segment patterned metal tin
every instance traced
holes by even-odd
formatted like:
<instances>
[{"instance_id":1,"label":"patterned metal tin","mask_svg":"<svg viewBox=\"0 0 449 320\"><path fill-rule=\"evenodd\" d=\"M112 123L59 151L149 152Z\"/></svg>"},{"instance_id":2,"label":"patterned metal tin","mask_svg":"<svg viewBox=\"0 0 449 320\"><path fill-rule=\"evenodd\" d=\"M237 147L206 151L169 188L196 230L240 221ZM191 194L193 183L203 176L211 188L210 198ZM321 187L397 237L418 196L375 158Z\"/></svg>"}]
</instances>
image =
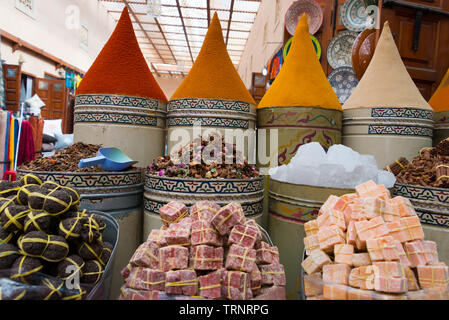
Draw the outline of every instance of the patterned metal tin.
<instances>
[{"instance_id":1,"label":"patterned metal tin","mask_svg":"<svg viewBox=\"0 0 449 320\"><path fill-rule=\"evenodd\" d=\"M277 159L272 159L277 166L288 162L295 154L298 148L302 145L311 142L320 142L323 146L328 147L332 145L341 143L342 111L326 109L315 107L273 107L258 110L258 129L277 129L278 133L278 154ZM270 130L267 130L267 141L269 141Z\"/></svg>"},{"instance_id":2,"label":"patterned metal tin","mask_svg":"<svg viewBox=\"0 0 449 320\"><path fill-rule=\"evenodd\" d=\"M367 25L367 19L368 17L365 6L362 0L347 0L341 7L340 14L341 22L348 30L356 32L360 32L366 29Z\"/></svg>"},{"instance_id":3,"label":"patterned metal tin","mask_svg":"<svg viewBox=\"0 0 449 320\"><path fill-rule=\"evenodd\" d=\"M247 129L254 126L256 118L254 107L248 103L240 101L221 100L215 99L195 99L191 98L187 99L171 100L168 105L168 127L183 126L192 126L196 123L200 123L204 126L214 127L233 128Z\"/></svg>"},{"instance_id":4,"label":"patterned metal tin","mask_svg":"<svg viewBox=\"0 0 449 320\"><path fill-rule=\"evenodd\" d=\"M449 228L449 189L441 188L428 187L400 184L396 183L394 190L394 195L401 196L409 198L418 214L422 223L446 228Z\"/></svg>"},{"instance_id":5,"label":"patterned metal tin","mask_svg":"<svg viewBox=\"0 0 449 320\"><path fill-rule=\"evenodd\" d=\"M309 31L312 35L316 33L320 28L323 22L323 11L320 5L314 0L300 0L293 3L289 8L286 13L285 20L285 26L290 35L294 35L297 26L300 18L303 13L307 14L309 26Z\"/></svg>"},{"instance_id":6,"label":"patterned metal tin","mask_svg":"<svg viewBox=\"0 0 449 320\"><path fill-rule=\"evenodd\" d=\"M354 192L354 190L348 189L342 189L297 185L270 179L269 192L269 212L282 217L293 223L304 223L308 221L316 219L318 215L318 211L330 195L340 196L345 194Z\"/></svg>"},{"instance_id":7,"label":"patterned metal tin","mask_svg":"<svg viewBox=\"0 0 449 320\"><path fill-rule=\"evenodd\" d=\"M328 80L337 96L341 104L344 104L358 84L357 78L352 68L353 67L341 67L332 71L328 76Z\"/></svg>"},{"instance_id":8,"label":"patterned metal tin","mask_svg":"<svg viewBox=\"0 0 449 320\"><path fill-rule=\"evenodd\" d=\"M206 200L212 201L221 205L225 205L233 201L241 203L246 216L251 216L263 213L263 199L264 195L263 178L261 177L246 180L238 179L218 179L214 180L208 179L170 178L147 174L145 181L145 189L144 200L145 210L150 213L157 214L160 207L169 202L174 200L182 202L189 206L199 201Z\"/></svg>"},{"instance_id":9,"label":"patterned metal tin","mask_svg":"<svg viewBox=\"0 0 449 320\"><path fill-rule=\"evenodd\" d=\"M333 69L336 69L342 67L352 67L352 50L354 42L358 35L356 32L346 30L341 32L334 37L329 44L327 51L327 58L328 62Z\"/></svg>"},{"instance_id":10,"label":"patterned metal tin","mask_svg":"<svg viewBox=\"0 0 449 320\"><path fill-rule=\"evenodd\" d=\"M135 97L117 95L91 94L86 95L77 95L75 101L75 123L122 124L145 126L159 126L163 127L165 124L164 118L166 113L165 104L157 100Z\"/></svg>"},{"instance_id":11,"label":"patterned metal tin","mask_svg":"<svg viewBox=\"0 0 449 320\"><path fill-rule=\"evenodd\" d=\"M170 154L177 141L171 141L171 135L176 129L181 128L188 131L190 135L190 140L193 139L193 130L194 126L201 125L202 134L207 130L212 129L212 131L221 133L223 135L225 129L254 130L256 125L256 107L249 103L240 101L213 99L187 98L185 99L179 99L170 101L168 105L168 141L167 139L168 153ZM249 147L245 152L245 156L248 156Z\"/></svg>"},{"instance_id":12,"label":"patterned metal tin","mask_svg":"<svg viewBox=\"0 0 449 320\"><path fill-rule=\"evenodd\" d=\"M295 299L299 299L297 286L300 273L300 253L304 251L303 239L305 235L303 224L308 221L315 219L320 208L330 195L335 195L340 196L344 194L354 192L354 190L346 189L338 189L290 184L270 179L269 188L269 225L268 229L270 236L273 241L279 248L281 264L283 264L285 268L287 284L286 285L287 294Z\"/></svg>"},{"instance_id":13,"label":"patterned metal tin","mask_svg":"<svg viewBox=\"0 0 449 320\"><path fill-rule=\"evenodd\" d=\"M414 108L379 107L375 108L364 108L343 110L343 144L363 154L371 154L375 156L379 167L383 167L392 163L402 156L411 159L418 153L421 148L432 146L433 126L433 111Z\"/></svg>"},{"instance_id":14,"label":"patterned metal tin","mask_svg":"<svg viewBox=\"0 0 449 320\"><path fill-rule=\"evenodd\" d=\"M123 188L142 187L144 182L142 172L141 170L132 170L124 172L94 172L90 173L78 172L54 172L32 171L18 169L17 171L19 177L28 174L33 174L39 177L44 181L52 181L58 183L59 185L78 189L78 190L91 189L112 188L110 189L119 188Z\"/></svg>"},{"instance_id":15,"label":"patterned metal tin","mask_svg":"<svg viewBox=\"0 0 449 320\"><path fill-rule=\"evenodd\" d=\"M76 96L74 115L74 138L75 142L81 141L85 143L100 144L106 146L119 148L131 158L139 162L142 167L164 153L165 146L166 110L166 103L158 100L139 97L108 94L86 94ZM151 140L151 144L146 143Z\"/></svg>"}]
</instances>

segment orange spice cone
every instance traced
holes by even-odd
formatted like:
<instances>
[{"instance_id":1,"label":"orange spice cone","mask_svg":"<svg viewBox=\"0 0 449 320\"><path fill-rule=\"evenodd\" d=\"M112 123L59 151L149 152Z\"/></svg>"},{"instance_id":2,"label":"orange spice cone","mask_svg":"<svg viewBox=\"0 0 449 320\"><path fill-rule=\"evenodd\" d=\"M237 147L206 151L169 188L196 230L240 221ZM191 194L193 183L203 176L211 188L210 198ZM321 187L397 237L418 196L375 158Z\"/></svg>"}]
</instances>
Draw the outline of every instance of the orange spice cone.
<instances>
[{"instance_id":1,"label":"orange spice cone","mask_svg":"<svg viewBox=\"0 0 449 320\"><path fill-rule=\"evenodd\" d=\"M275 166L288 163L301 145L310 142L318 142L327 148L334 144L341 144L342 108L336 95L326 77L317 56L313 45L310 39L309 29L306 15L302 15L298 24L289 53L278 75L258 105L258 128L262 129L277 130L278 138L278 150L270 150L272 155L270 165Z\"/></svg>"}]
</instances>

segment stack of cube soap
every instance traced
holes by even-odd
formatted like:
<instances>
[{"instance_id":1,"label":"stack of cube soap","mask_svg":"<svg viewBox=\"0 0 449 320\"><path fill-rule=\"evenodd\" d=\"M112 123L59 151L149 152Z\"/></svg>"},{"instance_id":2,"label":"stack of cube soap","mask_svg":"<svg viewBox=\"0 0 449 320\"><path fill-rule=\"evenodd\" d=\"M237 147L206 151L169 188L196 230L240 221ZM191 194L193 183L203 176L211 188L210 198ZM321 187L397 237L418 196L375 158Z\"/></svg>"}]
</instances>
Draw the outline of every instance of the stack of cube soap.
<instances>
[{"instance_id":1,"label":"stack of cube soap","mask_svg":"<svg viewBox=\"0 0 449 320\"><path fill-rule=\"evenodd\" d=\"M321 208L317 219L308 222L304 225L306 234L304 241L307 256L301 265L307 274L304 279L304 292L307 299L345 300L400 299L418 299L441 298L448 299L449 270L445 263L439 261L436 242L424 240L424 235L420 221L410 201L406 198L398 196L391 199L389 191L382 185L376 185L372 180L356 187L356 193L344 195L340 197L330 196Z\"/></svg>"},{"instance_id":2,"label":"stack of cube soap","mask_svg":"<svg viewBox=\"0 0 449 320\"><path fill-rule=\"evenodd\" d=\"M160 229L152 230L146 242L137 249L127 266L122 271L122 275L126 282L122 287L119 299L128 300L143 299L154 300L177 296L181 299L194 298L242 300L254 298L276 299L285 294L285 278L284 267L279 262L278 247L272 247L266 242L262 241L262 233L256 222L246 218L239 203L231 203L223 207L209 201L202 201L193 205L190 210L181 202L171 202L160 208L159 212L163 225Z\"/></svg>"}]
</instances>

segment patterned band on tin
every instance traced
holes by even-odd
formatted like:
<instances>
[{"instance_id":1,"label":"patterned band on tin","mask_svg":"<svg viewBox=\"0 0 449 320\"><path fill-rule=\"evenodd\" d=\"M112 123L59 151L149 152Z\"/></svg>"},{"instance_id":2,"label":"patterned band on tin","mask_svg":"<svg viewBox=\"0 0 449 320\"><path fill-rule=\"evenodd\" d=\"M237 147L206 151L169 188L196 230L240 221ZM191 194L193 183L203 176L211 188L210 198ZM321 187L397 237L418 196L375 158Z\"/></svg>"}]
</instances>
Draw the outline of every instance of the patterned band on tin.
<instances>
[{"instance_id":1,"label":"patterned band on tin","mask_svg":"<svg viewBox=\"0 0 449 320\"><path fill-rule=\"evenodd\" d=\"M270 108L258 109L258 128L267 128L271 127L276 128L288 127L307 128L307 127L314 128L318 128L334 130L341 130L342 126L342 112L337 110L333 110L316 107L274 107Z\"/></svg>"},{"instance_id":2,"label":"patterned band on tin","mask_svg":"<svg viewBox=\"0 0 449 320\"><path fill-rule=\"evenodd\" d=\"M394 195L408 198L414 206L421 221L424 224L437 226L445 228L449 228L449 189L431 187L417 186L396 183L394 189Z\"/></svg>"},{"instance_id":3,"label":"patterned band on tin","mask_svg":"<svg viewBox=\"0 0 449 320\"><path fill-rule=\"evenodd\" d=\"M169 117L168 122L168 127L185 126L192 126L200 124L201 126L214 127L236 128L239 129L249 129L250 121L246 120L227 118L203 117Z\"/></svg>"},{"instance_id":4,"label":"patterned band on tin","mask_svg":"<svg viewBox=\"0 0 449 320\"><path fill-rule=\"evenodd\" d=\"M176 178L162 177L146 174L145 181L145 188L148 190L152 190L164 192L170 192L192 194L220 194L225 195L234 194L251 193L263 191L263 180L261 177L249 180L229 179L231 180L223 179L216 180L206 179L190 179Z\"/></svg>"},{"instance_id":5,"label":"patterned band on tin","mask_svg":"<svg viewBox=\"0 0 449 320\"><path fill-rule=\"evenodd\" d=\"M138 97L117 95L103 94L87 94L85 95L77 95L75 98L75 108L80 107L104 107L139 108L151 110L156 111L164 111L159 108L159 105L163 102L153 99Z\"/></svg>"},{"instance_id":6,"label":"patterned band on tin","mask_svg":"<svg viewBox=\"0 0 449 320\"><path fill-rule=\"evenodd\" d=\"M420 109L406 108L390 108L385 107L381 108L371 108L371 117L376 118L403 118L414 119L433 120L434 115L433 111Z\"/></svg>"},{"instance_id":7,"label":"patterned band on tin","mask_svg":"<svg viewBox=\"0 0 449 320\"><path fill-rule=\"evenodd\" d=\"M392 125L378 124L380 125L369 125L368 130L368 134L377 135L405 135L414 136L433 137L433 129L428 127L418 126L400 125L396 124Z\"/></svg>"},{"instance_id":8,"label":"patterned band on tin","mask_svg":"<svg viewBox=\"0 0 449 320\"><path fill-rule=\"evenodd\" d=\"M45 181L53 181L60 185L75 188L89 188L120 187L129 186L131 187L143 184L143 176L141 170L136 170L125 172L101 172L97 173L93 172L88 173L78 172L69 173L67 172L51 172L31 171L19 170L17 172L19 178L27 174L33 174Z\"/></svg>"},{"instance_id":9,"label":"patterned band on tin","mask_svg":"<svg viewBox=\"0 0 449 320\"><path fill-rule=\"evenodd\" d=\"M75 112L74 119L74 123L98 123L121 124L127 124L132 125L147 126L156 127L158 123L158 117L154 116L147 116L131 114L116 113L84 112Z\"/></svg>"},{"instance_id":10,"label":"patterned band on tin","mask_svg":"<svg viewBox=\"0 0 449 320\"><path fill-rule=\"evenodd\" d=\"M251 109L251 104L246 102L229 100L210 99L190 98L182 99L173 100L168 103L168 112L191 110L218 110L239 112L246 113L250 113Z\"/></svg>"}]
</instances>

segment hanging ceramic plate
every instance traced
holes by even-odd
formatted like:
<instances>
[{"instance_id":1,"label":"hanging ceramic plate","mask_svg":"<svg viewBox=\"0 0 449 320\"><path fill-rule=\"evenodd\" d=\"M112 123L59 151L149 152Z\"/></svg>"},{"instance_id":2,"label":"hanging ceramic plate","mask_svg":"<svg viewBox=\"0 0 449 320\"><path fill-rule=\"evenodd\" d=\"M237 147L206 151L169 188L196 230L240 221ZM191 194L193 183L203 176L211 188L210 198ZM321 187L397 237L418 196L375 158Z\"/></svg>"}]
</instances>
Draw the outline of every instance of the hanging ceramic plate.
<instances>
[{"instance_id":1,"label":"hanging ceramic plate","mask_svg":"<svg viewBox=\"0 0 449 320\"><path fill-rule=\"evenodd\" d=\"M364 3L362 0L348 0L341 6L340 15L342 23L348 30L356 32L360 32L366 29L367 25L368 17Z\"/></svg>"},{"instance_id":2,"label":"hanging ceramic plate","mask_svg":"<svg viewBox=\"0 0 449 320\"><path fill-rule=\"evenodd\" d=\"M318 60L319 58L320 60L322 51L321 46L318 40L312 35L310 35L313 44L316 52L317 54ZM291 45L293 40L293 37L291 37L287 42L284 47L283 54L284 62L290 50Z\"/></svg>"},{"instance_id":3,"label":"hanging ceramic plate","mask_svg":"<svg viewBox=\"0 0 449 320\"><path fill-rule=\"evenodd\" d=\"M344 104L351 94L352 92L358 84L357 78L351 67L341 67L336 69L328 75L328 80L337 96L341 104Z\"/></svg>"},{"instance_id":4,"label":"hanging ceramic plate","mask_svg":"<svg viewBox=\"0 0 449 320\"><path fill-rule=\"evenodd\" d=\"M375 43L375 29L366 29L360 33L354 43L352 50L352 66L355 73L359 81L361 79L371 60L374 53Z\"/></svg>"},{"instance_id":5,"label":"hanging ceramic plate","mask_svg":"<svg viewBox=\"0 0 449 320\"><path fill-rule=\"evenodd\" d=\"M358 35L356 32L348 31L343 31L336 35L331 41L328 47L327 53L327 57L329 65L334 69L341 67L352 67L351 56L352 58L352 50L354 42Z\"/></svg>"},{"instance_id":6,"label":"hanging ceramic plate","mask_svg":"<svg viewBox=\"0 0 449 320\"><path fill-rule=\"evenodd\" d=\"M285 25L288 32L293 36L294 34L300 18L303 13L307 14L309 26L309 31L312 35L316 33L320 28L322 24L323 20L323 12L321 6L314 0L300 0L293 3L289 8L286 13L285 20Z\"/></svg>"}]
</instances>

